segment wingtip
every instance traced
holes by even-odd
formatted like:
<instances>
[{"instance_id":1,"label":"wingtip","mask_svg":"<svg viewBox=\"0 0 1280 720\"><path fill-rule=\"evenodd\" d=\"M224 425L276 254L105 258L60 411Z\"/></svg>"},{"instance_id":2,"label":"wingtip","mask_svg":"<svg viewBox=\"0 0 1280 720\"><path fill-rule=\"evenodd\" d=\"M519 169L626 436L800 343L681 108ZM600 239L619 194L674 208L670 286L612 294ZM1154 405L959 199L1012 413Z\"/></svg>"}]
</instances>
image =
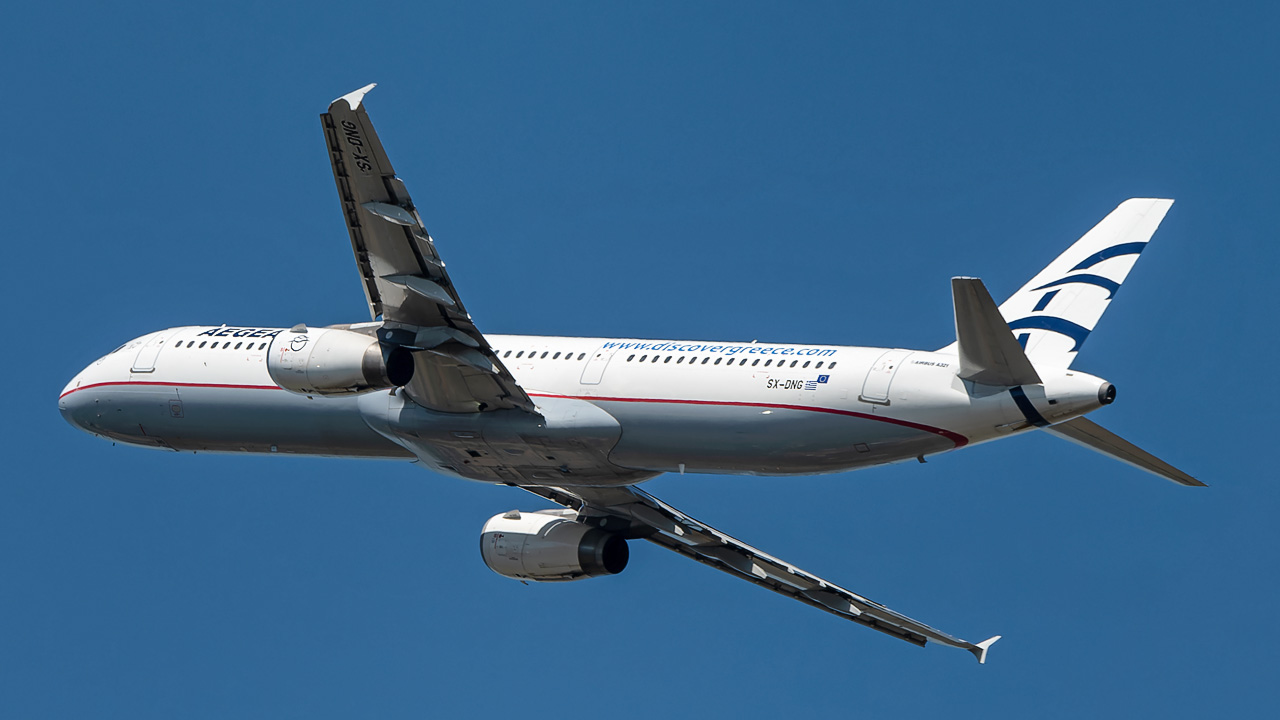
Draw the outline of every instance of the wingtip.
<instances>
[{"instance_id":1,"label":"wingtip","mask_svg":"<svg viewBox=\"0 0 1280 720\"><path fill-rule=\"evenodd\" d=\"M351 111L356 110L360 105L364 96L370 91L376 87L377 83L372 83L335 99L330 105L330 107L342 101L346 101Z\"/></svg>"},{"instance_id":2,"label":"wingtip","mask_svg":"<svg viewBox=\"0 0 1280 720\"><path fill-rule=\"evenodd\" d=\"M985 664L986 656L991 645L1000 640L1002 636L997 635L974 645L976 646L969 651L974 654L980 664Z\"/></svg>"}]
</instances>

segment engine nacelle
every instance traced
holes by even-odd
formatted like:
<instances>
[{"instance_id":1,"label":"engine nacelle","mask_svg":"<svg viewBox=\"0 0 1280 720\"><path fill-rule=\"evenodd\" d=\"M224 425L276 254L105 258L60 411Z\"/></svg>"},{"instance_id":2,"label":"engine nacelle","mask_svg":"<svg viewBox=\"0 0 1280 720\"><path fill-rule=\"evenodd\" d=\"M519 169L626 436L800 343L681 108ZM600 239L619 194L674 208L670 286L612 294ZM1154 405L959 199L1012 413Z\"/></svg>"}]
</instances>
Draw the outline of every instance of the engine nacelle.
<instances>
[{"instance_id":1,"label":"engine nacelle","mask_svg":"<svg viewBox=\"0 0 1280 720\"><path fill-rule=\"evenodd\" d=\"M270 376L279 386L292 392L310 395L331 395L350 394L405 385L412 379L414 368L412 353L401 347L384 348L376 338L349 330L308 328L300 331L285 331L275 336L268 351L267 365Z\"/></svg>"},{"instance_id":2,"label":"engine nacelle","mask_svg":"<svg viewBox=\"0 0 1280 720\"><path fill-rule=\"evenodd\" d=\"M493 517L484 526L481 539L481 554L488 567L500 575L522 580L546 581L566 581L619 573L627 566L629 550L624 537L577 521L572 510L523 512L515 511Z\"/></svg>"}]
</instances>

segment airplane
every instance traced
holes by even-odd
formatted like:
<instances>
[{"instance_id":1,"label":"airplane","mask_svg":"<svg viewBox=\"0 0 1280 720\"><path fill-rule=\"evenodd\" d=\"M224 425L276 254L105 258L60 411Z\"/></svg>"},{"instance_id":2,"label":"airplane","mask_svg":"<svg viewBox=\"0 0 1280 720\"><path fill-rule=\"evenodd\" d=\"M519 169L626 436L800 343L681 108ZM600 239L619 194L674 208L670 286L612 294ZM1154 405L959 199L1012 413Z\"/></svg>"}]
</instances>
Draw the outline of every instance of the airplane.
<instances>
[{"instance_id":1,"label":"airplane","mask_svg":"<svg viewBox=\"0 0 1280 720\"><path fill-rule=\"evenodd\" d=\"M522 581L568 581L619 573L629 564L628 540L646 539L702 563L840 617L921 646L931 642L967 650L982 664L997 636L974 643L949 635L742 542L666 504L637 486L663 472L784 476L834 473L924 458L1040 429L1187 487L1205 484L1088 420L1084 415L1115 401L1114 385L1070 366L1167 212L1171 199L1128 199L998 307L978 278L951 279L956 341L935 351L826 345L482 334L473 322L402 180L396 175L363 105L372 84L334 100L321 119L340 201L372 321L321 327L191 326L164 329L130 340L78 373L59 394L59 411L70 424L103 439L174 451L310 455L407 460L444 475L521 488L556 504L560 509L506 512L489 518L481 530L482 559L493 572Z\"/></svg>"}]
</instances>

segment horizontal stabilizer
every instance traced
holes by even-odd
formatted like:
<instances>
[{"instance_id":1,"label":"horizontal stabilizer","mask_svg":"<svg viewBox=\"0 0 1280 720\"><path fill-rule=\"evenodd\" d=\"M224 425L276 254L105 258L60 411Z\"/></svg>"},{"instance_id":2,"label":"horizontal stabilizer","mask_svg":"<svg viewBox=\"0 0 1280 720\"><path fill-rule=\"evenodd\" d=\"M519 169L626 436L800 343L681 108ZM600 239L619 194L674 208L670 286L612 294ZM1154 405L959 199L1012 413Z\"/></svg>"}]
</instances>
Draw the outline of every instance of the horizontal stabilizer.
<instances>
[{"instance_id":1,"label":"horizontal stabilizer","mask_svg":"<svg viewBox=\"0 0 1280 720\"><path fill-rule=\"evenodd\" d=\"M1041 383L1041 379L1012 333L980 278L952 277L952 285L957 344L960 366L959 378L982 384L1008 387Z\"/></svg>"},{"instance_id":2,"label":"horizontal stabilizer","mask_svg":"<svg viewBox=\"0 0 1280 720\"><path fill-rule=\"evenodd\" d=\"M1043 429L1065 439L1182 485L1203 487L1207 485L1083 417L1079 417Z\"/></svg>"}]
</instances>

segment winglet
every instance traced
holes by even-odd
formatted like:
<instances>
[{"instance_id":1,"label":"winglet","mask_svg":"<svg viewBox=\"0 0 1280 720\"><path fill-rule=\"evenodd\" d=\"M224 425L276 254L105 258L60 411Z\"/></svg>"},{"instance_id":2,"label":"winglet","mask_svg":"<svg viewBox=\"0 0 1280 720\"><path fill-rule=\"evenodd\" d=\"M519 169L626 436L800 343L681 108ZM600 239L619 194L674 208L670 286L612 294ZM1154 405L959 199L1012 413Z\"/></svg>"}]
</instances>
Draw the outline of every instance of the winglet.
<instances>
[{"instance_id":1,"label":"winglet","mask_svg":"<svg viewBox=\"0 0 1280 720\"><path fill-rule=\"evenodd\" d=\"M330 106L340 101L346 101L351 111L355 111L360 105L365 94L376 87L376 83L372 83L338 98L333 101Z\"/></svg>"},{"instance_id":2,"label":"winglet","mask_svg":"<svg viewBox=\"0 0 1280 720\"><path fill-rule=\"evenodd\" d=\"M1000 640L1002 636L998 635L976 644L974 648L970 649L970 653L974 654L980 664L985 664L987 653L991 645Z\"/></svg>"}]
</instances>

